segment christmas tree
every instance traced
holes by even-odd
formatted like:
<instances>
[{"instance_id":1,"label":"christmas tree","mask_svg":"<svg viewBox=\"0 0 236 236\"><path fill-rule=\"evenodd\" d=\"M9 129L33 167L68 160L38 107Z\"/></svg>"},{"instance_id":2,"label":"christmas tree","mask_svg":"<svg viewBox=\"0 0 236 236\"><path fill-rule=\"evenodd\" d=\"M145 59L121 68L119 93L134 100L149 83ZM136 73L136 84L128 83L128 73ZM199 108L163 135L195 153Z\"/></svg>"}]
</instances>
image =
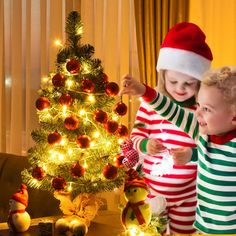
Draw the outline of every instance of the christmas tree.
<instances>
[{"instance_id":1,"label":"christmas tree","mask_svg":"<svg viewBox=\"0 0 236 236\"><path fill-rule=\"evenodd\" d=\"M101 60L93 58L94 51L94 47L88 44L83 46L80 42L83 28L79 12L72 11L69 15L66 22L66 28L67 42L62 46L57 55L55 72L49 74L47 81L42 82L39 91L39 97L36 102L36 106L39 119L39 128L32 132L32 137L36 145L28 150L28 159L31 167L22 171L23 180L29 187L36 188L53 192L57 191L69 192L76 196L81 193L96 193L106 191L110 191L123 184L125 172L124 168L120 168L120 144L128 135L128 130L126 126L120 123L121 117L125 115L127 111L127 107L118 96L119 86L114 82L110 82L101 64Z\"/></svg>"}]
</instances>

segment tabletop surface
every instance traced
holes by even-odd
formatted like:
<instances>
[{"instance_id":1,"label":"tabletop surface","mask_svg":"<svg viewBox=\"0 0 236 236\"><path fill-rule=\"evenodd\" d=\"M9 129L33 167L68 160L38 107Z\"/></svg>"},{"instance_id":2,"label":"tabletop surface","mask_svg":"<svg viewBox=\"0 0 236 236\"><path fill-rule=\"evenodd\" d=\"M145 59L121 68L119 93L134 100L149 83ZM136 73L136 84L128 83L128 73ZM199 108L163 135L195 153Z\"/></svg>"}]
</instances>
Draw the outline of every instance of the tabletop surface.
<instances>
[{"instance_id":1,"label":"tabletop surface","mask_svg":"<svg viewBox=\"0 0 236 236\"><path fill-rule=\"evenodd\" d=\"M120 221L120 212L102 211L102 212L98 212L98 214L93 221L92 221L87 234L85 235L88 236L116 236L123 232L123 228ZM53 222L62 217L63 216L59 216L55 217L46 217L34 219L31 220L31 225L29 229L25 232L21 233L16 233L10 232L6 223L0 223L0 236L52 236L56 235Z\"/></svg>"}]
</instances>

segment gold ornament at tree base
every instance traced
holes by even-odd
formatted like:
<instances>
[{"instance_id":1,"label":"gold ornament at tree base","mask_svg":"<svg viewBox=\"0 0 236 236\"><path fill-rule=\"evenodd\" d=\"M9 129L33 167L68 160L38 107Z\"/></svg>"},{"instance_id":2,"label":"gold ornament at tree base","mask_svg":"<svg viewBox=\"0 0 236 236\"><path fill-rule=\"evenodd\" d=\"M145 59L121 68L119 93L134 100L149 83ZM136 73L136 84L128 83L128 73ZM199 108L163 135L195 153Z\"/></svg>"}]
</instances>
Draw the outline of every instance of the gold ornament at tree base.
<instances>
[{"instance_id":1,"label":"gold ornament at tree base","mask_svg":"<svg viewBox=\"0 0 236 236\"><path fill-rule=\"evenodd\" d=\"M60 208L64 215L64 216L56 221L55 226L56 233L59 235L68 235L81 236L86 234L90 225L91 221L95 218L98 210L103 203L102 199L95 194L85 193L80 194L73 199L70 193L66 192L56 191L53 196L60 201Z\"/></svg>"}]
</instances>

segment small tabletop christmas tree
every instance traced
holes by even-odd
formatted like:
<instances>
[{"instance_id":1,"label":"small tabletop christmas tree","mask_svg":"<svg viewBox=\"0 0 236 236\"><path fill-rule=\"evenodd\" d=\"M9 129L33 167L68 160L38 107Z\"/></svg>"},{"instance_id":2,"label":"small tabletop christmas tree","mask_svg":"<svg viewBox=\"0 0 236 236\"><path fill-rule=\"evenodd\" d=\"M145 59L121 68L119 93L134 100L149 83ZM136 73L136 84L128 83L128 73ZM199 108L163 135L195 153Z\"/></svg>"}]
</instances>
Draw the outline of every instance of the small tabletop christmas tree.
<instances>
[{"instance_id":1,"label":"small tabletop christmas tree","mask_svg":"<svg viewBox=\"0 0 236 236\"><path fill-rule=\"evenodd\" d=\"M126 115L127 107L121 99L116 100L119 90L119 86L115 83L109 81L108 76L104 73L103 68L99 59L93 59L94 49L92 45L82 45L80 42L82 31L82 26L80 14L74 11L69 14L66 24L67 43L58 51L56 62L56 71L49 75L47 81L42 82L39 92L39 97L36 102L36 106L39 118L39 128L32 132L32 138L37 144L28 151L28 158L31 168L22 171L23 181L30 187L36 188L53 192L70 192L73 197L83 193L93 194L105 191L110 191L123 184L125 175L124 169L115 165L115 160L120 152L120 144L128 135L128 128L120 122L122 116Z\"/></svg>"}]
</instances>

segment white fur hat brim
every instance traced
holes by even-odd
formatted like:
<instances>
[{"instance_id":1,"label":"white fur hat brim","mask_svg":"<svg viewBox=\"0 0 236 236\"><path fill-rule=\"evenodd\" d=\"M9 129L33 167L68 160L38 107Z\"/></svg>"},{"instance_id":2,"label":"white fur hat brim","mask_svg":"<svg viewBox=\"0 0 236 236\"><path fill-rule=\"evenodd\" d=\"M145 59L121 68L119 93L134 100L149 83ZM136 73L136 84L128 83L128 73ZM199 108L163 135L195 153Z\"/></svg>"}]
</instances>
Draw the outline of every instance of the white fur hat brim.
<instances>
[{"instance_id":1,"label":"white fur hat brim","mask_svg":"<svg viewBox=\"0 0 236 236\"><path fill-rule=\"evenodd\" d=\"M193 52L181 49L171 48L166 47L160 49L157 65L156 69L158 70L156 71L165 70L171 70L186 74L199 80L202 80L202 77L205 72L210 69L211 63L211 61L200 55Z\"/></svg>"}]
</instances>

